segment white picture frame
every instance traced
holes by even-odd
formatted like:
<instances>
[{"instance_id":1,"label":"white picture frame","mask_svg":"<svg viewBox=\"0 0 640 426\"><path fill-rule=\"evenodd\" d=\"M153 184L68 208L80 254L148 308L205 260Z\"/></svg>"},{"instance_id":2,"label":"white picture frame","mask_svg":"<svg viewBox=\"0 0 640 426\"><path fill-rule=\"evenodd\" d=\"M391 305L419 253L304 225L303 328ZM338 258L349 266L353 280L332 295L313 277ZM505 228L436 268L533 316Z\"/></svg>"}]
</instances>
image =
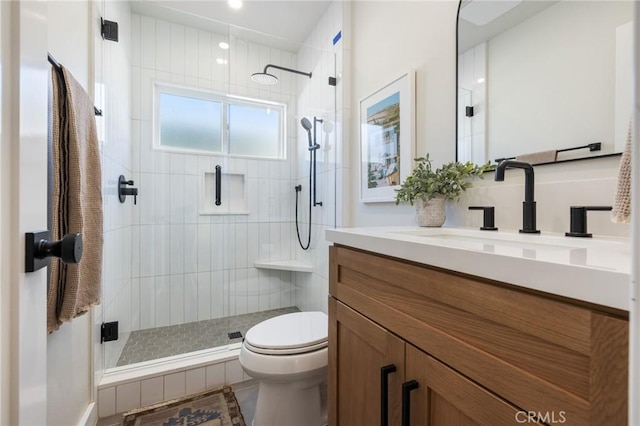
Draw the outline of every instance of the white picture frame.
<instances>
[{"instance_id":1,"label":"white picture frame","mask_svg":"<svg viewBox=\"0 0 640 426\"><path fill-rule=\"evenodd\" d=\"M397 189L402 181L411 173L415 154L415 70L410 70L361 100L359 105L360 177L360 199L362 203L394 202Z\"/></svg>"}]
</instances>

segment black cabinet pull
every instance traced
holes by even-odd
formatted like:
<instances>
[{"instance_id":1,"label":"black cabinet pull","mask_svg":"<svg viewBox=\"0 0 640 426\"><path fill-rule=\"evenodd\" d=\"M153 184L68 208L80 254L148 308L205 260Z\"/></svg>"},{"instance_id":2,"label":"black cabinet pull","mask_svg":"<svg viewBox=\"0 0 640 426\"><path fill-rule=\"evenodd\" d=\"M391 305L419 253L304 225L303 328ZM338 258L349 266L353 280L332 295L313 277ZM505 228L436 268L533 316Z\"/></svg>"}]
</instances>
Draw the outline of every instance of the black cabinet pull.
<instances>
[{"instance_id":1,"label":"black cabinet pull","mask_svg":"<svg viewBox=\"0 0 640 426\"><path fill-rule=\"evenodd\" d=\"M419 383L415 380L411 380L402 384L402 426L410 426L410 392L419 388Z\"/></svg>"},{"instance_id":2,"label":"black cabinet pull","mask_svg":"<svg viewBox=\"0 0 640 426\"><path fill-rule=\"evenodd\" d=\"M215 202L216 206L220 206L221 204L221 166L216 164L215 169L215 180L216 178L215 187Z\"/></svg>"},{"instance_id":3,"label":"black cabinet pull","mask_svg":"<svg viewBox=\"0 0 640 426\"><path fill-rule=\"evenodd\" d=\"M394 364L391 364L381 367L380 375L381 385L381 418L380 422L381 426L388 426L388 375L398 370Z\"/></svg>"}]
</instances>

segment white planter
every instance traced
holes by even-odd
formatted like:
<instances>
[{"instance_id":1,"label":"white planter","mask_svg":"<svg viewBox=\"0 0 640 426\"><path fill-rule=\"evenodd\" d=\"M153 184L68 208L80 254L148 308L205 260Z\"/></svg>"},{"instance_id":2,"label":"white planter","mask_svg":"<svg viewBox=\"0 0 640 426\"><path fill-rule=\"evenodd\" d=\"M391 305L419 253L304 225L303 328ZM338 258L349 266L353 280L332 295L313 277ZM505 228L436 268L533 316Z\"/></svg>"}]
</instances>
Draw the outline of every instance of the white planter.
<instances>
[{"instance_id":1,"label":"white planter","mask_svg":"<svg viewBox=\"0 0 640 426\"><path fill-rule=\"evenodd\" d=\"M419 226L426 227L440 227L444 223L446 218L445 211L445 198L436 198L426 201L419 199L415 200L416 212L416 219Z\"/></svg>"}]
</instances>

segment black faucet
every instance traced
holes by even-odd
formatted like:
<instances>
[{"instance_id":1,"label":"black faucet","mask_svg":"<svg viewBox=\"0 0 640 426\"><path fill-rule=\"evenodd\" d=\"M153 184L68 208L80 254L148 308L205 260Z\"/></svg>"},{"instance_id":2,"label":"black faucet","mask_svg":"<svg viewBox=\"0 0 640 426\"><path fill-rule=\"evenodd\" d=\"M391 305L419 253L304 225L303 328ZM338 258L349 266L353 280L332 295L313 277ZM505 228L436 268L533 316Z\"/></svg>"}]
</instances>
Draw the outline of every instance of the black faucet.
<instances>
[{"instance_id":1,"label":"black faucet","mask_svg":"<svg viewBox=\"0 0 640 426\"><path fill-rule=\"evenodd\" d=\"M525 199L523 203L523 226L519 233L540 233L540 231L536 229L536 203L534 200L534 171L532 165L528 163L514 160L505 160L500 162L495 171L495 181L504 181L504 176L506 168L519 168L524 169L525 175Z\"/></svg>"}]
</instances>

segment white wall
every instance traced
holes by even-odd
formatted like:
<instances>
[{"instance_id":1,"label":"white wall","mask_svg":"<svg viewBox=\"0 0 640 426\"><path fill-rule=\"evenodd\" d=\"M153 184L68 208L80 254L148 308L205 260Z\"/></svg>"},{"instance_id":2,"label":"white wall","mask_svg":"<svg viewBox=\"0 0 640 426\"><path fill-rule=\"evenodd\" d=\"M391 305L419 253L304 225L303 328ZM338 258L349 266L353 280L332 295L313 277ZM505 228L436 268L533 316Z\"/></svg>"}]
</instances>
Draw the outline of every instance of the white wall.
<instances>
[{"instance_id":1,"label":"white wall","mask_svg":"<svg viewBox=\"0 0 640 426\"><path fill-rule=\"evenodd\" d=\"M603 153L614 153L614 143L616 63L616 27L631 21L632 2L582 2L562 1L544 10L530 19L487 41L487 84L489 158L511 157L523 153L571 147L599 141L603 142ZM622 114L622 139L626 141L630 112L630 105ZM561 153L559 159L571 158L567 154Z\"/></svg>"},{"instance_id":2,"label":"white wall","mask_svg":"<svg viewBox=\"0 0 640 426\"><path fill-rule=\"evenodd\" d=\"M353 124L350 141L350 164L351 212L349 225L356 226L395 225L414 225L413 208L406 206L396 206L392 203L361 203L359 185L359 157L358 112L359 101L411 68L416 69L416 134L418 155L430 153L436 164L455 159L455 108L456 86L455 80L456 26L457 0L431 2L391 1L369 2L354 2L352 6L352 61L350 77L352 84L352 99L353 107L350 120Z\"/></svg>"},{"instance_id":3,"label":"white wall","mask_svg":"<svg viewBox=\"0 0 640 426\"><path fill-rule=\"evenodd\" d=\"M453 0L435 2L354 2L353 7L353 101L363 98L383 85L393 76L411 67L417 68L417 151L419 155L429 152L438 164L453 160L455 155L456 35L455 31L458 2ZM536 167L538 211L538 222L543 232L566 232L569 205L612 204L618 163L614 160L588 160L572 164ZM521 224L521 203L524 193L523 182L517 171L509 171L505 183L495 183L490 175L464 196L459 205L449 204L447 226L480 226L481 219L475 213L466 211L466 206L477 203L496 206L496 226L504 228L519 228ZM358 197L352 197L350 226L415 225L413 208L406 206L396 206L392 203L368 205L359 202ZM629 226L609 224L606 214L592 213L589 219L590 232L597 234L628 235ZM358 194L358 164L352 160L351 189ZM351 156L356 160L358 151L358 137L356 128L352 133ZM384 52L386 60L380 61L378 52ZM351 117L352 122L357 124L357 117ZM393 32L390 28L403 28ZM387 30L380 31L384 24Z\"/></svg>"},{"instance_id":4,"label":"white wall","mask_svg":"<svg viewBox=\"0 0 640 426\"><path fill-rule=\"evenodd\" d=\"M64 323L59 330L49 335L47 341L47 425L66 425L78 423L93 398L92 382L91 337L91 314L86 314L69 323ZM48 50L57 60L67 68L89 93L92 93L92 71L91 4L83 2L54 2L48 2ZM71 26L74 30L68 31Z\"/></svg>"},{"instance_id":5,"label":"white wall","mask_svg":"<svg viewBox=\"0 0 640 426\"><path fill-rule=\"evenodd\" d=\"M300 124L301 117L306 117L313 123L314 116L325 121L316 125L317 143L321 146L316 155L316 200L324 204L312 208L311 244L305 252L298 243L294 228L294 242L295 258L313 265L313 273L296 273L296 305L303 311L319 310L327 312L328 277L328 244L324 238L324 231L337 225L336 207L342 203L342 185L336 185L336 177L341 169L343 142L342 98L345 88L345 81L340 77L343 73L345 37L343 22L344 15L349 13L350 4L342 2L333 2L312 31L298 53L297 69L312 73L312 79L298 79L298 115L295 122L296 128L297 182L303 188L298 201L300 238L306 246L309 230L309 191L310 155L308 149L308 135ZM329 76L339 77L336 88L327 84ZM342 39L333 46L333 40L340 30L344 33Z\"/></svg>"}]
</instances>

